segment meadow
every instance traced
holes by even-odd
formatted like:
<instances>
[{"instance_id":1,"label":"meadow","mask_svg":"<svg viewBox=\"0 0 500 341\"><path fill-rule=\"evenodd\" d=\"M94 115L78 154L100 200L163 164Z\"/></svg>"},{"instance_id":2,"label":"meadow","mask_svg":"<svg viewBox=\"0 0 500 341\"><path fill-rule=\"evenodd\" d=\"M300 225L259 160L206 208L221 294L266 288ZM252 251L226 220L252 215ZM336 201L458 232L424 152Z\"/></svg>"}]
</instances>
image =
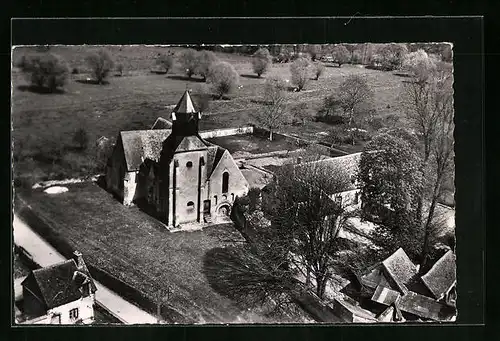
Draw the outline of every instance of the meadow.
<instances>
[{"instance_id":1,"label":"meadow","mask_svg":"<svg viewBox=\"0 0 500 341\"><path fill-rule=\"evenodd\" d=\"M169 118L171 108L175 105L187 87L196 94L204 83L196 76L188 80L177 66L167 74L152 73L156 56L167 51L178 53L182 48L138 46L108 46L116 64L123 64L123 76L112 73L106 85L96 85L88 82L89 70L85 63L85 55L94 48L90 46L53 46L49 51L66 59L71 70L76 69L78 73L72 74L62 93L44 94L30 91L26 79L19 69L12 68L12 117L15 170L15 177L33 177L39 180L77 176L99 171L92 165L92 158L95 154L95 141L102 136L114 139L121 130L149 129L158 116ZM248 124L257 123L256 116L261 108L262 85L267 78L277 76L290 80L291 76L288 63L273 65L270 71L261 78L256 78L252 72L251 57L235 54L216 53L219 59L230 62L240 75L239 80L240 86L225 100L211 100L209 109L202 119L200 129L208 129L243 126ZM365 77L374 93L373 104L374 115L381 118L392 116L400 117L403 125L404 121L398 99L404 78L390 72L367 69L359 65L344 65L340 68L326 63L324 74L317 80L310 80L302 92L288 92L290 104L305 102L309 111L314 113L318 111L325 96L335 93L338 86L348 75L359 74ZM320 140L333 127L326 123L309 120L305 124L284 126L281 131L312 140ZM85 152L75 152L72 139L75 131L82 127L88 135L89 146ZM23 47L13 49L13 62L34 49ZM348 151L359 149L346 145Z\"/></svg>"}]
</instances>

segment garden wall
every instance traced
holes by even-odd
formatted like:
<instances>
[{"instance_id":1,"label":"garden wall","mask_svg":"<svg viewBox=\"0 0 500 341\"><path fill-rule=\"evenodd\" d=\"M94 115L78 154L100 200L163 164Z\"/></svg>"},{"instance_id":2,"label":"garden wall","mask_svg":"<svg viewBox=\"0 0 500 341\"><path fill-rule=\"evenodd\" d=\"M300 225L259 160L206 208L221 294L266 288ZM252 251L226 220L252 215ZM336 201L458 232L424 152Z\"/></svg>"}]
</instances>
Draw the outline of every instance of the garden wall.
<instances>
[{"instance_id":1,"label":"garden wall","mask_svg":"<svg viewBox=\"0 0 500 341\"><path fill-rule=\"evenodd\" d=\"M238 128L216 129L218 130L201 131L199 134L201 138L208 139L218 137L237 135L246 134L252 134L254 130L254 126L247 126Z\"/></svg>"},{"instance_id":2,"label":"garden wall","mask_svg":"<svg viewBox=\"0 0 500 341\"><path fill-rule=\"evenodd\" d=\"M137 305L151 314L156 315L157 311L157 303L145 293L131 286L105 271L87 262L87 266L93 279L101 283L110 290L115 292L128 301ZM37 233L41 236L52 246L67 259L72 258L75 248L68 242L44 220L35 214L29 206L23 205L16 205L17 209L16 214L22 219ZM165 304L161 304L161 314L162 318L171 323L193 323L196 321L191 321L170 307ZM35 268L40 266L36 265Z\"/></svg>"}]
</instances>

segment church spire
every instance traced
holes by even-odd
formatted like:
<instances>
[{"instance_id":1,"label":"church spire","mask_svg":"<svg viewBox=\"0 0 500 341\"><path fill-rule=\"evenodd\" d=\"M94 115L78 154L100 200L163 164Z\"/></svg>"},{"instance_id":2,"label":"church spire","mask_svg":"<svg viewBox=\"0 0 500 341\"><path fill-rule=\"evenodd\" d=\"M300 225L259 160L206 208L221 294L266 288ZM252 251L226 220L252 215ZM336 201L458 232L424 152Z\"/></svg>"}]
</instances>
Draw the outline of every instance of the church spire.
<instances>
[{"instance_id":1,"label":"church spire","mask_svg":"<svg viewBox=\"0 0 500 341\"><path fill-rule=\"evenodd\" d=\"M186 89L186 90L174 109L172 113L172 120L173 124L172 131L174 135L181 136L194 135L198 134L198 122L201 117L200 113L197 109L190 95L190 91Z\"/></svg>"}]
</instances>

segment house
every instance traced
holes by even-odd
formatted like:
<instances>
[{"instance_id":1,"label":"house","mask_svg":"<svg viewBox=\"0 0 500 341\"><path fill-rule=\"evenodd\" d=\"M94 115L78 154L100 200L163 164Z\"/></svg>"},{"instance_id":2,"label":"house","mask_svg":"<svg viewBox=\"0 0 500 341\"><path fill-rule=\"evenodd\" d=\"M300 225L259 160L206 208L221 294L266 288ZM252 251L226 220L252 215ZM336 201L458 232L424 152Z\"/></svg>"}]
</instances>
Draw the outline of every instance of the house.
<instances>
[{"instance_id":1,"label":"house","mask_svg":"<svg viewBox=\"0 0 500 341\"><path fill-rule=\"evenodd\" d=\"M343 289L342 292L357 298L363 307L379 315L379 319L385 321L422 320L437 320L441 321L452 320L456 314L455 305L456 294L455 287L456 282L455 275L455 258L451 250L441 257L423 277L419 275L417 266L413 264L402 248L397 251L381 262L369 268L360 276ZM370 299L366 301L367 295L371 295ZM369 303L374 301L375 305Z\"/></svg>"},{"instance_id":2,"label":"house","mask_svg":"<svg viewBox=\"0 0 500 341\"><path fill-rule=\"evenodd\" d=\"M106 181L108 189L123 201L124 206L140 202L151 208L155 215L169 227L182 227L186 224L197 224L228 221L231 209L236 197L245 195L248 191L248 183L228 150L207 141L199 135L198 126L201 116L187 89L171 114L172 129L155 129L135 131L123 131L119 134L115 148L108 162Z\"/></svg>"},{"instance_id":3,"label":"house","mask_svg":"<svg viewBox=\"0 0 500 341\"><path fill-rule=\"evenodd\" d=\"M342 175L345 181L341 181L340 186L335 193L329 193L331 198L344 208L354 209L361 207L360 194L360 185L357 178L361 156L361 152L338 157L329 157L309 162L302 163L300 156L297 160L297 167L308 166L320 167L324 166L333 172L337 172Z\"/></svg>"},{"instance_id":4,"label":"house","mask_svg":"<svg viewBox=\"0 0 500 341\"><path fill-rule=\"evenodd\" d=\"M94 319L94 312L93 307L95 300L95 293L97 289L80 252L75 251L74 258L54 265L32 271L21 284L23 289L23 313L27 320L23 323L48 324L83 324L92 323Z\"/></svg>"}]
</instances>

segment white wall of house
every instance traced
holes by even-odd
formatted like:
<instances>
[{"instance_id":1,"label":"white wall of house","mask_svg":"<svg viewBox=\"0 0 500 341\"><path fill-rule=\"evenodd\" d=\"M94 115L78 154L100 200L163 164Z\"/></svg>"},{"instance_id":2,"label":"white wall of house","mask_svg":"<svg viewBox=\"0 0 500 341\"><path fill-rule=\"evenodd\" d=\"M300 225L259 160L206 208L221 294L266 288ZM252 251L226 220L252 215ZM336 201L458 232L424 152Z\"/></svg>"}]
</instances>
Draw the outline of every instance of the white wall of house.
<instances>
[{"instance_id":1,"label":"white wall of house","mask_svg":"<svg viewBox=\"0 0 500 341\"><path fill-rule=\"evenodd\" d=\"M360 208L361 206L361 193L360 189L353 189L355 190L351 190L337 193L331 196L334 201L337 196L341 196L342 198L342 207L345 208L349 207L350 208Z\"/></svg>"},{"instance_id":2,"label":"white wall of house","mask_svg":"<svg viewBox=\"0 0 500 341\"><path fill-rule=\"evenodd\" d=\"M128 206L132 205L134 198L135 200L137 185L137 173L139 172L132 171L130 172L126 172L123 180L124 182L123 204Z\"/></svg>"},{"instance_id":3,"label":"white wall of house","mask_svg":"<svg viewBox=\"0 0 500 341\"><path fill-rule=\"evenodd\" d=\"M51 323L52 316L55 315L60 314L60 318L61 324L74 324L80 320L85 324L92 323L94 320L94 311L93 307L95 299L94 298L94 294L89 295L89 296L81 298L77 300L55 308L51 309L47 312L47 316L48 322L46 323ZM75 308L78 309L78 318L74 319L70 319L70 311Z\"/></svg>"}]
</instances>

